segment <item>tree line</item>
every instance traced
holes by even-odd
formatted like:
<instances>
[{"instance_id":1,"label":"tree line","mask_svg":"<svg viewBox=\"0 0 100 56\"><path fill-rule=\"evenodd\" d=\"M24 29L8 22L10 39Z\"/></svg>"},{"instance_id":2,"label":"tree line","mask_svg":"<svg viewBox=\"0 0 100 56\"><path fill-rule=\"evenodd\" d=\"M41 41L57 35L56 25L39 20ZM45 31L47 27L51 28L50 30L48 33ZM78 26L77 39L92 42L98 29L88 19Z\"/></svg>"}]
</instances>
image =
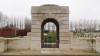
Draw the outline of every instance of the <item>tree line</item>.
<instances>
[{"instance_id":1,"label":"tree line","mask_svg":"<svg viewBox=\"0 0 100 56\"><path fill-rule=\"evenodd\" d=\"M14 29L18 29L30 31L30 26L31 28L30 23L30 18L25 16L7 16L7 15L2 13L1 11L0 14L0 29L1 29L7 26L14 28Z\"/></svg>"},{"instance_id":2,"label":"tree line","mask_svg":"<svg viewBox=\"0 0 100 56\"><path fill-rule=\"evenodd\" d=\"M76 32L100 32L100 21L99 23L100 19L80 19L82 20L74 21L70 21L70 30Z\"/></svg>"},{"instance_id":3,"label":"tree line","mask_svg":"<svg viewBox=\"0 0 100 56\"><path fill-rule=\"evenodd\" d=\"M20 29L24 30L31 31L31 19L29 17L23 16L25 17L21 16L7 16L7 15L2 13L1 11L0 13L0 29L4 28L5 26L9 26L15 29ZM79 32L100 32L100 21L99 23L100 19L80 19L82 20L74 21L70 21L69 23L69 27L70 31ZM52 27L53 27L53 26L52 25Z\"/></svg>"}]
</instances>

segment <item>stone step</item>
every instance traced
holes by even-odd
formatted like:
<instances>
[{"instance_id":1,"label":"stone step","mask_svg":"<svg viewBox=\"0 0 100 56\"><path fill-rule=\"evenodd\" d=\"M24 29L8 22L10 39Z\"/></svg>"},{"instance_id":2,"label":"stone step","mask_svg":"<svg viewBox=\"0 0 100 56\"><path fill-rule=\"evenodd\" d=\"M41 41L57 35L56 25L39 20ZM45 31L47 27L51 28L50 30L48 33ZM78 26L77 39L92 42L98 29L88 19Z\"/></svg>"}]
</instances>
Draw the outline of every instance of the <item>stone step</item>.
<instances>
[{"instance_id":1,"label":"stone step","mask_svg":"<svg viewBox=\"0 0 100 56\"><path fill-rule=\"evenodd\" d=\"M0 55L1 56L100 56L100 55L95 55L89 54L91 55L87 54L87 55L82 54L80 55Z\"/></svg>"}]
</instances>

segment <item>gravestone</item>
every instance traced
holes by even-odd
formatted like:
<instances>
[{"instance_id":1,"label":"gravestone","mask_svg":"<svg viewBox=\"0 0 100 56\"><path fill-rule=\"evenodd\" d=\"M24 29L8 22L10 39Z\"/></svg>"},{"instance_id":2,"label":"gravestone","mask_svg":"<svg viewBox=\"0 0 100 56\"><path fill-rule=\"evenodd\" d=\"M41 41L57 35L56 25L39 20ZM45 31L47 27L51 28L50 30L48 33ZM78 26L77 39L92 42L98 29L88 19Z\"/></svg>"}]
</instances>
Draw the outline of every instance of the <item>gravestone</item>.
<instances>
[{"instance_id":1,"label":"gravestone","mask_svg":"<svg viewBox=\"0 0 100 56\"><path fill-rule=\"evenodd\" d=\"M57 28L57 36L58 40L57 38L58 44L58 46L56 48L60 49L58 50L62 49L60 50L64 49L68 49L69 51L70 47L70 43L69 32L69 7L67 6L61 6L50 4L45 4L47 5L37 6L32 6L31 11L31 15L32 19L31 24L31 50L34 49L40 50L45 48L41 47L44 45L42 45L43 41L42 43L43 39L43 28L42 30L44 23L48 22L46 21L50 22L54 22L56 24Z\"/></svg>"}]
</instances>

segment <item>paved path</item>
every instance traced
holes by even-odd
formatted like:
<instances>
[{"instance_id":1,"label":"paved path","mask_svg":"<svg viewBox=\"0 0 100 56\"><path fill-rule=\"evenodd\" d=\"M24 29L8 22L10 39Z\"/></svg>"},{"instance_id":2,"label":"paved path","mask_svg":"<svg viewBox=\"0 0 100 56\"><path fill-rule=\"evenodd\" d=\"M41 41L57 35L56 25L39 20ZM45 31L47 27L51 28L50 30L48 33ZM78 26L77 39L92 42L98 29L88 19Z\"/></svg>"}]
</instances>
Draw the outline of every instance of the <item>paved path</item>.
<instances>
[{"instance_id":1,"label":"paved path","mask_svg":"<svg viewBox=\"0 0 100 56\"><path fill-rule=\"evenodd\" d=\"M95 56L100 56L98 52L97 54L95 51L81 50L64 50L66 51L62 50L64 51L60 50L61 51L55 50L48 50L50 51L46 50L39 51L37 50L7 50L9 51L5 51L5 52L0 54L1 55L28 55L29 56L29 55L42 56L49 56L47 55L51 56L49 55L58 56L66 56L64 55L73 56L71 55L78 56L78 55L81 56L79 55L83 56L82 55Z\"/></svg>"}]
</instances>

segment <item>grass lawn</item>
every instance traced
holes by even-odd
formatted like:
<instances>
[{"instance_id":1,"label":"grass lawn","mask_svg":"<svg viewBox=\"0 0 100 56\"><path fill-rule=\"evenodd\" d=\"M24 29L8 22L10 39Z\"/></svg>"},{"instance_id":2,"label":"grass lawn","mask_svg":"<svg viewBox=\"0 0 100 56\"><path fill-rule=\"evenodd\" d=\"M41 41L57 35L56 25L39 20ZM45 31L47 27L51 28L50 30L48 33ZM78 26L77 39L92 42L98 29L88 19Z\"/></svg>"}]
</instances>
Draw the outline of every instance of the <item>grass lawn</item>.
<instances>
[{"instance_id":1,"label":"grass lawn","mask_svg":"<svg viewBox=\"0 0 100 56\"><path fill-rule=\"evenodd\" d=\"M56 33L54 32L50 32L52 33L46 33L48 34L43 36L44 40L44 42L56 42Z\"/></svg>"}]
</instances>

